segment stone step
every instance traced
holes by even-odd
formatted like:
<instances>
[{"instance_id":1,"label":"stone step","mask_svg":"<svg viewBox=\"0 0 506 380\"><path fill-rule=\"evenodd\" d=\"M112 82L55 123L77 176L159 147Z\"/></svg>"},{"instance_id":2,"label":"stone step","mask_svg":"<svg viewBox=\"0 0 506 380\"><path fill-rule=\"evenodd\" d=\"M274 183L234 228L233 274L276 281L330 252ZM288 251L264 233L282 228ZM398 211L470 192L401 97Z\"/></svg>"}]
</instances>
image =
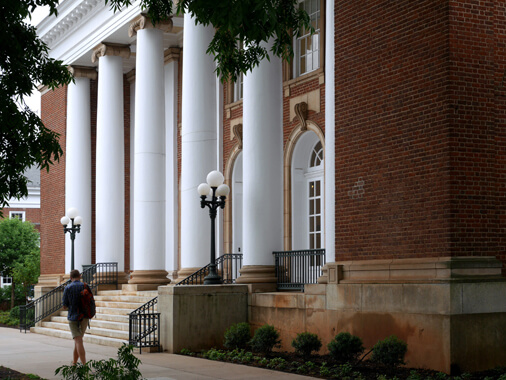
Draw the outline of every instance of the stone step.
<instances>
[{"instance_id":1,"label":"stone step","mask_svg":"<svg viewBox=\"0 0 506 380\"><path fill-rule=\"evenodd\" d=\"M97 344L107 346L117 347L121 347L124 343L128 343L128 339L119 339L110 337L93 335L86 333L83 339L85 342ZM32 327L29 332L36 333L66 339L72 339L70 331L59 330L43 327Z\"/></svg>"},{"instance_id":2,"label":"stone step","mask_svg":"<svg viewBox=\"0 0 506 380\"><path fill-rule=\"evenodd\" d=\"M135 302L114 302L96 301L96 306L98 310L99 307L104 308L126 309L130 309L134 310L144 305L146 303L142 302L143 303Z\"/></svg>"},{"instance_id":3,"label":"stone step","mask_svg":"<svg viewBox=\"0 0 506 380\"><path fill-rule=\"evenodd\" d=\"M91 327L104 328L113 330L117 330L128 331L129 329L128 318L125 318L121 321L111 321L99 319L96 317L91 319L90 323ZM68 321L66 317L59 316L51 317L51 322L61 323L68 324Z\"/></svg>"},{"instance_id":4,"label":"stone step","mask_svg":"<svg viewBox=\"0 0 506 380\"><path fill-rule=\"evenodd\" d=\"M105 290L103 291L98 291L97 296L134 296L147 297L151 299L158 296L158 291L154 290L155 291L135 291L129 292L121 290Z\"/></svg>"},{"instance_id":5,"label":"stone step","mask_svg":"<svg viewBox=\"0 0 506 380\"><path fill-rule=\"evenodd\" d=\"M134 308L127 309L125 308L119 308L101 307L97 307L96 309L96 313L99 314L103 314L122 315L127 315L136 309Z\"/></svg>"},{"instance_id":6,"label":"stone step","mask_svg":"<svg viewBox=\"0 0 506 380\"><path fill-rule=\"evenodd\" d=\"M96 302L127 302L140 303L144 304L152 300L154 297L137 296L123 295L98 295L94 297Z\"/></svg>"},{"instance_id":7,"label":"stone step","mask_svg":"<svg viewBox=\"0 0 506 380\"><path fill-rule=\"evenodd\" d=\"M97 313L94 319L98 319L108 321L124 323L128 323L129 318L127 314L115 314L99 313L97 310ZM60 316L67 318L68 311L62 311L61 313L60 311Z\"/></svg>"},{"instance_id":8,"label":"stone step","mask_svg":"<svg viewBox=\"0 0 506 380\"><path fill-rule=\"evenodd\" d=\"M108 329L106 328L92 327L86 329L86 334L95 335L112 338L119 339L128 340L129 336L128 328L126 331ZM70 331L68 323L50 322L42 322L42 327L57 330Z\"/></svg>"}]
</instances>

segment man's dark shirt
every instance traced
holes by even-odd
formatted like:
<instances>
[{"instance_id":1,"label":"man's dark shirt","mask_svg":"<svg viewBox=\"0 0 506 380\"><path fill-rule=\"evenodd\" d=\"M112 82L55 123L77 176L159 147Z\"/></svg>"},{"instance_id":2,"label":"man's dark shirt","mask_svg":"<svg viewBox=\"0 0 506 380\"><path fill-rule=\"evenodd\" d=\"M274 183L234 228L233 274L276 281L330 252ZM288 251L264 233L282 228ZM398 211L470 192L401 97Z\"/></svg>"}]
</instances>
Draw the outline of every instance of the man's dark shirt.
<instances>
[{"instance_id":1,"label":"man's dark shirt","mask_svg":"<svg viewBox=\"0 0 506 380\"><path fill-rule=\"evenodd\" d=\"M84 284L80 281L72 281L64 290L62 301L64 306L68 307L68 314L67 319L71 321L75 321L79 320L78 315L79 317L79 301L80 293L84 288Z\"/></svg>"}]
</instances>

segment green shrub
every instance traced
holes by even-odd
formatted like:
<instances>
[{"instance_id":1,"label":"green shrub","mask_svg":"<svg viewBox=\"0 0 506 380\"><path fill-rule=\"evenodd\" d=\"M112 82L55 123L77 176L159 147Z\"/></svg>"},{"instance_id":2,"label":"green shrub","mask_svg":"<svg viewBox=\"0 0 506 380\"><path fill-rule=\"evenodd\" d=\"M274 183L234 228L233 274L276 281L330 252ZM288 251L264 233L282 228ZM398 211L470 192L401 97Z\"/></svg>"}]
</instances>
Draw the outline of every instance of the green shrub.
<instances>
[{"instance_id":1,"label":"green shrub","mask_svg":"<svg viewBox=\"0 0 506 380\"><path fill-rule=\"evenodd\" d=\"M17 319L19 320L20 313L19 308L19 306L16 306L10 310L9 315L12 319Z\"/></svg>"},{"instance_id":2,"label":"green shrub","mask_svg":"<svg viewBox=\"0 0 506 380\"><path fill-rule=\"evenodd\" d=\"M342 332L337 335L334 338L327 346L329 350L331 357L338 361L345 362L352 362L357 360L360 355L364 352L364 349L362 341L359 337L353 335L347 332Z\"/></svg>"},{"instance_id":3,"label":"green shrub","mask_svg":"<svg viewBox=\"0 0 506 380\"><path fill-rule=\"evenodd\" d=\"M249 323L244 322L242 323L238 323L231 326L227 329L224 335L224 345L227 349L242 348L246 348L251 338L251 334L250 327Z\"/></svg>"},{"instance_id":4,"label":"green shrub","mask_svg":"<svg viewBox=\"0 0 506 380\"><path fill-rule=\"evenodd\" d=\"M317 334L306 332L301 333L296 335L298 336L291 342L292 347L295 348L296 352L301 355L305 358L308 358L311 354L314 351L318 352L322 345L321 341Z\"/></svg>"},{"instance_id":5,"label":"green shrub","mask_svg":"<svg viewBox=\"0 0 506 380\"><path fill-rule=\"evenodd\" d=\"M55 371L55 375L61 375L66 380L115 380L119 379L126 380L137 380L142 379L142 375L138 369L141 362L133 353L133 346L124 344L118 350L118 360L112 358L107 360L102 359L98 361L93 360L89 361L85 364L78 363L75 365L67 365L59 367Z\"/></svg>"},{"instance_id":6,"label":"green shrub","mask_svg":"<svg viewBox=\"0 0 506 380\"><path fill-rule=\"evenodd\" d=\"M393 366L395 367L404 364L404 357L407 351L407 344L403 341L394 335L391 336L382 340L378 341L373 348L372 353L372 361L383 364L387 366Z\"/></svg>"},{"instance_id":7,"label":"green shrub","mask_svg":"<svg viewBox=\"0 0 506 380\"><path fill-rule=\"evenodd\" d=\"M273 326L266 324L256 330L253 337L250 342L251 347L254 352L260 352L266 354L270 354L274 347L279 347L280 345L279 333Z\"/></svg>"}]
</instances>

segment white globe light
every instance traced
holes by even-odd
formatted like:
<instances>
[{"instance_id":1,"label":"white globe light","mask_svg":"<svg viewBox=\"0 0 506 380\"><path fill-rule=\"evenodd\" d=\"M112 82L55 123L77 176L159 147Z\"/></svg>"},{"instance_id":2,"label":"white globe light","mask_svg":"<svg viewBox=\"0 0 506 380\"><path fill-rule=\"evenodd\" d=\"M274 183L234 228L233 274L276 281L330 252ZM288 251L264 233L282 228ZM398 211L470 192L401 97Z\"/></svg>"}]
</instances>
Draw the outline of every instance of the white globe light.
<instances>
[{"instance_id":1,"label":"white globe light","mask_svg":"<svg viewBox=\"0 0 506 380\"><path fill-rule=\"evenodd\" d=\"M62 217L60 221L62 225L66 226L67 225L70 223L70 219L66 216L65 216L63 217Z\"/></svg>"},{"instance_id":2,"label":"white globe light","mask_svg":"<svg viewBox=\"0 0 506 380\"><path fill-rule=\"evenodd\" d=\"M83 221L82 217L81 216L77 216L74 221L74 224L77 225L81 225Z\"/></svg>"},{"instance_id":3,"label":"white globe light","mask_svg":"<svg viewBox=\"0 0 506 380\"><path fill-rule=\"evenodd\" d=\"M217 188L216 195L219 196L225 196L225 197L229 195L230 189L228 185L224 184L222 184Z\"/></svg>"},{"instance_id":4,"label":"white globe light","mask_svg":"<svg viewBox=\"0 0 506 380\"><path fill-rule=\"evenodd\" d=\"M78 215L78 210L76 208L72 207L67 210L67 216L71 219L73 219L77 217Z\"/></svg>"},{"instance_id":5,"label":"white globe light","mask_svg":"<svg viewBox=\"0 0 506 380\"><path fill-rule=\"evenodd\" d=\"M211 171L207 176L207 183L212 187L219 187L222 183L223 185L224 178L223 174L218 171Z\"/></svg>"},{"instance_id":6,"label":"white globe light","mask_svg":"<svg viewBox=\"0 0 506 380\"><path fill-rule=\"evenodd\" d=\"M199 185L197 190L200 196L207 196L211 190L210 186L207 183L203 183Z\"/></svg>"}]
</instances>

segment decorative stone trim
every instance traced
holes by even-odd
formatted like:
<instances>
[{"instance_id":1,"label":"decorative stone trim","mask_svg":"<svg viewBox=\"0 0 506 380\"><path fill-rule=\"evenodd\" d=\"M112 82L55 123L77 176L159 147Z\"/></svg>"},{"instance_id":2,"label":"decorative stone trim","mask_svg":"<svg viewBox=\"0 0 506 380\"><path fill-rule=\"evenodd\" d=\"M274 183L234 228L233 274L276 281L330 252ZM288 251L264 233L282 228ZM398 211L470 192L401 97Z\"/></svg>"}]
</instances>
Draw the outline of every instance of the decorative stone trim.
<instances>
[{"instance_id":1,"label":"decorative stone trim","mask_svg":"<svg viewBox=\"0 0 506 380\"><path fill-rule=\"evenodd\" d=\"M232 127L232 131L234 136L237 140L239 147L239 149L242 149L243 141L243 124L239 123L241 124L236 124Z\"/></svg>"},{"instance_id":2,"label":"decorative stone trim","mask_svg":"<svg viewBox=\"0 0 506 380\"><path fill-rule=\"evenodd\" d=\"M318 283L323 284L356 283L427 283L457 281L466 281L479 279L483 281L489 280L491 281L506 280L501 274L502 263L493 256L487 257L443 257L425 258L355 261L327 263L323 269L323 275L318 279Z\"/></svg>"},{"instance_id":3,"label":"decorative stone trim","mask_svg":"<svg viewBox=\"0 0 506 380\"><path fill-rule=\"evenodd\" d=\"M308 108L308 104L305 102L301 102L296 104L295 103L294 109L295 113L298 118L301 125L301 130L306 132L307 128Z\"/></svg>"},{"instance_id":4,"label":"decorative stone trim","mask_svg":"<svg viewBox=\"0 0 506 380\"><path fill-rule=\"evenodd\" d=\"M137 34L138 30L147 29L159 29L165 33L171 31L173 27L173 23L172 18L158 22L154 25L150 18L144 13L143 13L134 19L130 25L128 35L129 33L129 37L133 37Z\"/></svg>"},{"instance_id":5,"label":"decorative stone trim","mask_svg":"<svg viewBox=\"0 0 506 380\"><path fill-rule=\"evenodd\" d=\"M260 284L258 283L266 284L277 283L277 279L275 273L275 265L244 265L240 270L240 277L236 281L237 284Z\"/></svg>"},{"instance_id":6,"label":"decorative stone trim","mask_svg":"<svg viewBox=\"0 0 506 380\"><path fill-rule=\"evenodd\" d=\"M129 45L116 44L108 43L101 43L94 49L92 55L91 59L93 63L96 63L100 57L105 56L119 56L125 59L130 58L130 49Z\"/></svg>"},{"instance_id":7,"label":"decorative stone trim","mask_svg":"<svg viewBox=\"0 0 506 380\"><path fill-rule=\"evenodd\" d=\"M170 279L167 278L168 272L164 270L137 270L133 272L132 271L130 281L129 279L128 284L138 284L159 285L165 285L170 283Z\"/></svg>"},{"instance_id":8,"label":"decorative stone trim","mask_svg":"<svg viewBox=\"0 0 506 380\"><path fill-rule=\"evenodd\" d=\"M197 271L201 269L200 267L190 267L188 268L181 268L177 273L177 277L174 281L174 283L178 283L182 281Z\"/></svg>"},{"instance_id":9,"label":"decorative stone trim","mask_svg":"<svg viewBox=\"0 0 506 380\"><path fill-rule=\"evenodd\" d=\"M126 74L126 78L129 83L135 83L136 73L135 69L133 69Z\"/></svg>"},{"instance_id":10,"label":"decorative stone trim","mask_svg":"<svg viewBox=\"0 0 506 380\"><path fill-rule=\"evenodd\" d=\"M77 66L72 65L68 66L69 73L71 73L74 78L79 78L79 77L92 79L95 80L97 79L98 75L95 67Z\"/></svg>"},{"instance_id":11,"label":"decorative stone trim","mask_svg":"<svg viewBox=\"0 0 506 380\"><path fill-rule=\"evenodd\" d=\"M177 47L170 47L164 51L164 64L170 63L170 62L174 61L178 61L180 57L180 53L181 49Z\"/></svg>"}]
</instances>

